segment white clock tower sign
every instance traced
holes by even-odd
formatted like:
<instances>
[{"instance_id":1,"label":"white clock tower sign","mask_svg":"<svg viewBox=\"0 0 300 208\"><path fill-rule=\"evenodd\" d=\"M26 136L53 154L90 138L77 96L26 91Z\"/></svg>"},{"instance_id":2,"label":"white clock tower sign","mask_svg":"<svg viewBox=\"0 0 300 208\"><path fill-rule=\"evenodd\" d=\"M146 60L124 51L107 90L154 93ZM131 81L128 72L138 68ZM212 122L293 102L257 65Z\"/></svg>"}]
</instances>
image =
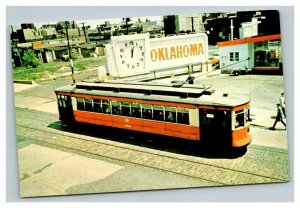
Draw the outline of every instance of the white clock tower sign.
<instances>
[{"instance_id":1,"label":"white clock tower sign","mask_svg":"<svg viewBox=\"0 0 300 208\"><path fill-rule=\"evenodd\" d=\"M188 65L194 65L200 67L200 64L207 63L208 57L208 40L207 35L203 33L156 38L149 39L149 33L144 34L137 34L117 36L111 37L111 44L106 44L106 52L108 72L112 77L119 78L141 75L159 71L176 70L185 70Z\"/></svg>"},{"instance_id":2,"label":"white clock tower sign","mask_svg":"<svg viewBox=\"0 0 300 208\"><path fill-rule=\"evenodd\" d=\"M143 74L150 73L147 65L149 60L149 34L133 34L129 35L113 36L111 38L111 44L106 44L106 52L108 68L110 75L117 77L125 77Z\"/></svg>"}]
</instances>

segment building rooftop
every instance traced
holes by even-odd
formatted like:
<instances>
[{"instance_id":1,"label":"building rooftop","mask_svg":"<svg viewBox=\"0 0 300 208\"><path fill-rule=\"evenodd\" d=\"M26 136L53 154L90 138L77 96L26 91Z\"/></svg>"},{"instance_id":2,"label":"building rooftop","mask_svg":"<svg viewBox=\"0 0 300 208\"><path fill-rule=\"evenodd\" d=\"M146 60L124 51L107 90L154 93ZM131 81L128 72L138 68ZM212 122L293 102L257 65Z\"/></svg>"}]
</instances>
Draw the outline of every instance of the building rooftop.
<instances>
[{"instance_id":1,"label":"building rooftop","mask_svg":"<svg viewBox=\"0 0 300 208\"><path fill-rule=\"evenodd\" d=\"M217 42L218 47L222 47L227 46L236 45L249 43L260 42L272 40L279 40L281 39L281 35L279 34L274 34L276 35L259 36L248 38L243 39L239 39L228 41Z\"/></svg>"}]
</instances>

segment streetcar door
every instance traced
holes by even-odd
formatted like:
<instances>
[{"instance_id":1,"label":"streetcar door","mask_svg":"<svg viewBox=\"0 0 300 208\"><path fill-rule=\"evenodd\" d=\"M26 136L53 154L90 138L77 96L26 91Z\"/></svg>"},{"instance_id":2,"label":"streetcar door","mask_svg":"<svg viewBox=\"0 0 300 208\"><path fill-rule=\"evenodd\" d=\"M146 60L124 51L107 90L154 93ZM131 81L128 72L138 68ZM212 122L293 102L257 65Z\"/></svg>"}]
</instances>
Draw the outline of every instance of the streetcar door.
<instances>
[{"instance_id":1,"label":"streetcar door","mask_svg":"<svg viewBox=\"0 0 300 208\"><path fill-rule=\"evenodd\" d=\"M218 147L231 146L231 115L230 111L218 110L199 109L200 123L200 140L204 145L208 145L214 147Z\"/></svg>"},{"instance_id":2,"label":"streetcar door","mask_svg":"<svg viewBox=\"0 0 300 208\"><path fill-rule=\"evenodd\" d=\"M60 120L65 123L70 123L74 121L74 117L72 105L71 101L71 97L70 96L58 95L57 94L58 104L58 108L59 112Z\"/></svg>"}]
</instances>

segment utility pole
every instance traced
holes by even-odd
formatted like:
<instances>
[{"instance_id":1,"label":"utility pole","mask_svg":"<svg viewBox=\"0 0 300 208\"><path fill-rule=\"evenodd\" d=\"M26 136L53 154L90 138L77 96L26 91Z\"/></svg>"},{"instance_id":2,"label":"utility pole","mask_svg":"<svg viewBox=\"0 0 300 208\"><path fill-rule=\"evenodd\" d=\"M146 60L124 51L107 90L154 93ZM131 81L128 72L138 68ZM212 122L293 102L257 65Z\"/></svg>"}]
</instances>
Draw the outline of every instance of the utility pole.
<instances>
[{"instance_id":1,"label":"utility pole","mask_svg":"<svg viewBox=\"0 0 300 208\"><path fill-rule=\"evenodd\" d=\"M233 24L233 20L234 19L230 18L231 26L230 24L231 34L230 38L231 36L230 40L233 40L233 32L234 28Z\"/></svg>"},{"instance_id":2,"label":"utility pole","mask_svg":"<svg viewBox=\"0 0 300 208\"><path fill-rule=\"evenodd\" d=\"M194 30L194 17L191 17L192 31L192 32L196 32Z\"/></svg>"},{"instance_id":3,"label":"utility pole","mask_svg":"<svg viewBox=\"0 0 300 208\"><path fill-rule=\"evenodd\" d=\"M83 30L85 38L85 42L87 43L87 41L88 43L86 34L85 25L84 26L85 22L84 22L80 24L84 25L83 26Z\"/></svg>"},{"instance_id":4,"label":"utility pole","mask_svg":"<svg viewBox=\"0 0 300 208\"><path fill-rule=\"evenodd\" d=\"M74 73L73 65L73 61L72 57L71 52L69 41L68 28L68 23L69 22L65 21L66 27L66 33L68 46L69 58L71 66L71 73L72 71L71 77L74 84L75 84Z\"/></svg>"},{"instance_id":5,"label":"utility pole","mask_svg":"<svg viewBox=\"0 0 300 208\"><path fill-rule=\"evenodd\" d=\"M126 28L126 33L128 36L129 32L129 27L133 24L129 24L129 22L132 20L129 18L123 18L123 21L125 21L125 26L122 26Z\"/></svg>"},{"instance_id":6,"label":"utility pole","mask_svg":"<svg viewBox=\"0 0 300 208\"><path fill-rule=\"evenodd\" d=\"M237 13L235 12L230 12L229 14L228 12L228 17L230 20L230 40L234 40L234 29L233 18L237 18Z\"/></svg>"},{"instance_id":7,"label":"utility pole","mask_svg":"<svg viewBox=\"0 0 300 208\"><path fill-rule=\"evenodd\" d=\"M98 35L101 36L101 27L98 25L97 24Z\"/></svg>"}]
</instances>

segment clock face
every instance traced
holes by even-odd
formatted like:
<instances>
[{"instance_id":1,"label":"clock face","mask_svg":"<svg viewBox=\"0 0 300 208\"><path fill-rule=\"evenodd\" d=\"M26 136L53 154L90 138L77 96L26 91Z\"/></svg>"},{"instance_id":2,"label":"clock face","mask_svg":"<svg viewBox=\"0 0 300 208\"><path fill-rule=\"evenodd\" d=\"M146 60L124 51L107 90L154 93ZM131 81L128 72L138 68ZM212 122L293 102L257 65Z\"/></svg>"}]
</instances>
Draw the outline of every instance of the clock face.
<instances>
[{"instance_id":1,"label":"clock face","mask_svg":"<svg viewBox=\"0 0 300 208\"><path fill-rule=\"evenodd\" d=\"M149 70L147 66L149 57L149 34L148 33L144 34L135 34L129 35L115 36L111 37L113 50L114 60L116 65L113 68L117 73L119 77L132 76L142 74L149 73Z\"/></svg>"},{"instance_id":2,"label":"clock face","mask_svg":"<svg viewBox=\"0 0 300 208\"><path fill-rule=\"evenodd\" d=\"M126 40L128 41L123 41L119 43L119 56L121 68L129 70L145 69L145 41L143 40Z\"/></svg>"}]
</instances>

